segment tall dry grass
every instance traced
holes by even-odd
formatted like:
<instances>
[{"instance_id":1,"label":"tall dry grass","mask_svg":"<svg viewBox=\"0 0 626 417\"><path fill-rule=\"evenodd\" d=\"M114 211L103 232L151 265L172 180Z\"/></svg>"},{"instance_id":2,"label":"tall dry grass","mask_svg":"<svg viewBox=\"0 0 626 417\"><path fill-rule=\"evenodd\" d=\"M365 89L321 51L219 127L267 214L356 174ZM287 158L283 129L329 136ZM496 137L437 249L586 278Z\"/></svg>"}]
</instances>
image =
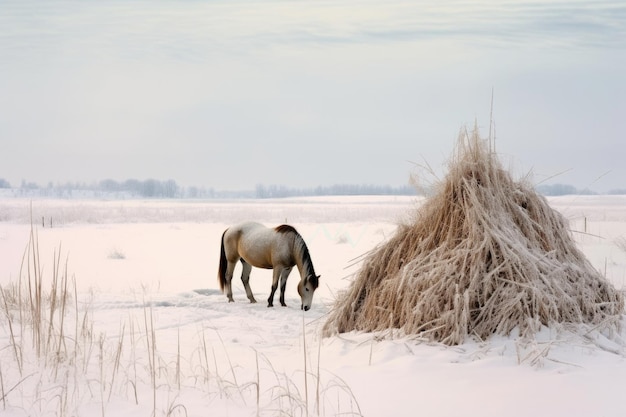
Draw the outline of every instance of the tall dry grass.
<instances>
[{"instance_id":1,"label":"tall dry grass","mask_svg":"<svg viewBox=\"0 0 626 417\"><path fill-rule=\"evenodd\" d=\"M361 415L356 399L347 385L337 377L317 369L316 373L308 371L306 360L311 360L308 351L304 350L304 378L280 372L267 356L251 348L250 356L256 355L256 369L243 369L232 360L219 332L204 325L193 337L199 342L195 350L190 340L183 340L178 327L176 345L172 352L165 349L168 335L162 334L155 316L155 306L149 299L144 301L141 308L120 317L119 331L112 336L96 326L90 301L80 300L75 279L69 279L67 260L62 261L61 250L54 250L51 274L46 274L40 256L37 232L33 226L24 256L18 282L0 286L0 328L7 329L6 345L0 345L0 415L5 411L28 415L43 415L68 416L95 413L104 416L116 415L112 403L126 403L137 406L137 413L147 412L155 416L185 416L198 413L197 402L185 403L184 398L200 396L209 403L216 400L248 410L255 409L257 415L309 415L320 409L329 411L326 415ZM314 389L317 400L314 405L308 400ZM308 381L315 381L315 389L308 385ZM303 342L306 346L305 330L303 325Z\"/></svg>"},{"instance_id":2,"label":"tall dry grass","mask_svg":"<svg viewBox=\"0 0 626 417\"><path fill-rule=\"evenodd\" d=\"M367 256L353 283L338 299L324 327L324 334L328 335L356 330L369 332L398 329L450 345L462 343L469 335L484 339L494 334L507 335L517 327L522 337L531 337L539 328L557 323L585 323L597 326L617 327L624 308L624 297L595 269L576 246L564 217L556 211L525 181L514 181L476 130L461 133L446 177L438 186L436 193L417 210L412 223L401 225L394 236Z\"/></svg>"}]
</instances>

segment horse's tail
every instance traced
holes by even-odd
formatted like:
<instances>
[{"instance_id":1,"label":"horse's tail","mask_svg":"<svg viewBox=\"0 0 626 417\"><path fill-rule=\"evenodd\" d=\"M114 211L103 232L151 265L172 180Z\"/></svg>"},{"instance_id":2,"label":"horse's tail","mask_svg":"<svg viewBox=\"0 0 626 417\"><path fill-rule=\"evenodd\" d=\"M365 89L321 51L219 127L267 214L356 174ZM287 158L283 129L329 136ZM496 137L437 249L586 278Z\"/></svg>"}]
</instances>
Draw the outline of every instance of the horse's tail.
<instances>
[{"instance_id":1,"label":"horse's tail","mask_svg":"<svg viewBox=\"0 0 626 417\"><path fill-rule=\"evenodd\" d=\"M227 229L222 236L221 243L220 258L218 274L218 280L220 288L223 293L226 282L226 276L227 262L224 243L224 239Z\"/></svg>"}]
</instances>

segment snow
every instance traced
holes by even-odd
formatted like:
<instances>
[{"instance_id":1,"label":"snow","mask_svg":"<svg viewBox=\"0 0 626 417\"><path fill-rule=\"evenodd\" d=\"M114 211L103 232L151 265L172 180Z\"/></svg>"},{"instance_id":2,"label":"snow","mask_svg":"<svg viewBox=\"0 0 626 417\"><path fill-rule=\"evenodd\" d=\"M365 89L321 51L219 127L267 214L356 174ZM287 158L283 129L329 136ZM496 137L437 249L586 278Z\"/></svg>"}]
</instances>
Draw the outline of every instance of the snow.
<instances>
[{"instance_id":1,"label":"snow","mask_svg":"<svg viewBox=\"0 0 626 417\"><path fill-rule=\"evenodd\" d=\"M518 343L513 335L448 347L405 336L394 330L385 335L348 333L322 340L319 332L335 295L348 285L362 255L392 235L398 222L408 217L419 201L409 197L326 197L277 200L207 201L156 201L30 200L7 198L0 200L0 285L4 288L20 281L20 268L29 241L31 216L35 225L44 288L50 287L56 256L69 278L72 297L66 315L61 356L56 344L38 358L26 323L21 324L15 314L9 322L4 305L0 310L0 413L4 416L116 416L293 415L438 416L479 415L624 416L626 405L621 396L625 388L626 352L616 339L592 332L587 339L570 332L544 329L533 344ZM251 285L259 304L249 304L239 278L234 279L234 303L228 303L217 283L220 235L226 227L246 219L274 225L289 221L304 237L321 280L310 311L302 313L296 287L300 275L294 270L287 284L286 307L266 308L272 271L252 270ZM568 217L575 239L593 264L620 289L626 287L626 250L620 242L626 235L626 196L578 196L551 198L549 203ZM21 278L24 283L28 268L23 266Z\"/></svg>"}]
</instances>

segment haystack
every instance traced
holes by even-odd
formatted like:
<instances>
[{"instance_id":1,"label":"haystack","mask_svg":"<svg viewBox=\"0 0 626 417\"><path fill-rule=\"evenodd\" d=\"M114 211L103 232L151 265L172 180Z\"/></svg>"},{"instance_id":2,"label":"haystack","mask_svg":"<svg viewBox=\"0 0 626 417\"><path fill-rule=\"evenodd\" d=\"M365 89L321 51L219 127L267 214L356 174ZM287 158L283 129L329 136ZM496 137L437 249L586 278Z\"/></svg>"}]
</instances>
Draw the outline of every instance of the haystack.
<instances>
[{"instance_id":1,"label":"haystack","mask_svg":"<svg viewBox=\"0 0 626 417\"><path fill-rule=\"evenodd\" d=\"M354 330L370 332L396 329L450 345L462 343L470 334L484 340L494 334L508 335L516 327L521 337L531 336L543 326L565 323L617 326L624 308L624 297L594 268L575 244L565 218L551 207L526 181L514 181L476 129L472 133L462 132L446 178L438 185L437 192L417 210L413 223L400 225L392 238L365 257L362 266L351 285L337 300L324 327L325 336Z\"/></svg>"}]
</instances>

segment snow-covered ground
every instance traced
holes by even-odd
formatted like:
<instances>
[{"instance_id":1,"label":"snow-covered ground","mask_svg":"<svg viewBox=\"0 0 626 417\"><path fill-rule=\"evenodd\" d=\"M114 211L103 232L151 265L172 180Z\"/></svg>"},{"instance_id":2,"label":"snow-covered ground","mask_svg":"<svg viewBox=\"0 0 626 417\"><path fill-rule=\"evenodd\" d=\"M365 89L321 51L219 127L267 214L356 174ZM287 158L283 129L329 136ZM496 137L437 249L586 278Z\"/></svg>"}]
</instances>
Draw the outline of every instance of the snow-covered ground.
<instances>
[{"instance_id":1,"label":"snow-covered ground","mask_svg":"<svg viewBox=\"0 0 626 417\"><path fill-rule=\"evenodd\" d=\"M360 257L394 233L397 223L410 217L419 200L406 197L330 197L255 201L178 201L0 200L0 286L6 290L0 300L0 415L158 416L345 415L384 416L532 416L626 416L626 350L618 343L593 332L588 339L567 333L545 330L531 346L517 344L514 336L447 347L391 333L385 336L353 333L322 339L319 332L335 295L350 284L350 276L358 270ZM254 269L250 283L259 303L249 304L236 270L233 304L218 290L217 269L221 233L229 224L251 219L271 225L287 222L297 227L307 243L321 280L311 311L301 312L296 287L299 277L295 268L287 285L287 307L266 308L272 272ZM574 196L549 199L551 204L569 219L573 235L593 264L619 288L626 288L626 196ZM45 292L54 277L63 278L67 269L70 296L64 316L57 311L50 322L50 308L44 299L42 328L36 333L30 315L21 315L9 296L11 286L21 282L22 300L33 277L41 276ZM33 220L37 244L28 246ZM27 247L38 249L38 258L28 253Z\"/></svg>"}]
</instances>

